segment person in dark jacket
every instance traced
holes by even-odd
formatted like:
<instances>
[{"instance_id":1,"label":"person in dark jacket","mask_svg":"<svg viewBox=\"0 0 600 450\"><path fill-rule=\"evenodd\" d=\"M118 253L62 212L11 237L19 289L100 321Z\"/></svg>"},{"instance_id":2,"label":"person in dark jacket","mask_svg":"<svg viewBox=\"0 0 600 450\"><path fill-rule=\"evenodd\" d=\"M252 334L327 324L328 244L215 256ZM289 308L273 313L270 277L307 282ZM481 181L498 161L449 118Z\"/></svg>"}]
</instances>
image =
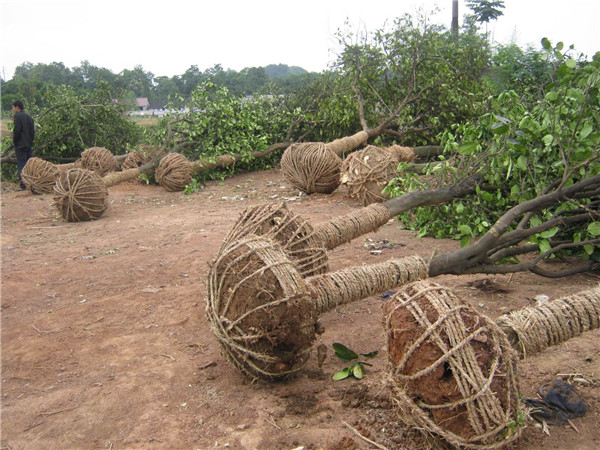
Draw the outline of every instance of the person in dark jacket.
<instances>
[{"instance_id":1,"label":"person in dark jacket","mask_svg":"<svg viewBox=\"0 0 600 450\"><path fill-rule=\"evenodd\" d=\"M11 105L14 115L13 142L16 155L18 170L20 185L21 189L26 189L26 187L22 180L21 175L24 166L32 155L32 149L35 132L34 122L30 115L24 112L24 105L22 101L18 100Z\"/></svg>"}]
</instances>

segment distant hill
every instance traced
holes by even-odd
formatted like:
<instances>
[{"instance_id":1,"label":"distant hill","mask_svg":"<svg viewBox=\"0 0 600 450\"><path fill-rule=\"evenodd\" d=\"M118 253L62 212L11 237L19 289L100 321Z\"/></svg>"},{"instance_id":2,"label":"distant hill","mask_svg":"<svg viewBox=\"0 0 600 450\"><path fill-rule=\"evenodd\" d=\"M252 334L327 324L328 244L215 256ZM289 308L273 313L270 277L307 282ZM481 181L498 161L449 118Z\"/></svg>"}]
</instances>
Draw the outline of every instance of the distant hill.
<instances>
[{"instance_id":1,"label":"distant hill","mask_svg":"<svg viewBox=\"0 0 600 450\"><path fill-rule=\"evenodd\" d=\"M272 64L268 65L264 68L266 73L269 78L279 78L277 79L285 78L291 75L300 75L308 73L305 69L297 66L290 66L283 64Z\"/></svg>"}]
</instances>

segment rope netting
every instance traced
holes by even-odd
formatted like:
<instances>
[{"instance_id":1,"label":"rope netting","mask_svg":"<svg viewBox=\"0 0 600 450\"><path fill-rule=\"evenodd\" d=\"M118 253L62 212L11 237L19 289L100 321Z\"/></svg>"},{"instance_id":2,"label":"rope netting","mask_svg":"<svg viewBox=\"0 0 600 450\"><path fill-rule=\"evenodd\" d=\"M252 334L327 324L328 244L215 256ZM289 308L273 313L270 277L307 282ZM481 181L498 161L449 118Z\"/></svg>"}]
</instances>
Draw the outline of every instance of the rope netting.
<instances>
[{"instance_id":1,"label":"rope netting","mask_svg":"<svg viewBox=\"0 0 600 450\"><path fill-rule=\"evenodd\" d=\"M529 307L498 317L496 322L506 333L513 346L522 358L541 352L550 346L556 345L583 333L600 327L600 286L574 295L547 302L535 307Z\"/></svg>"},{"instance_id":2,"label":"rope netting","mask_svg":"<svg viewBox=\"0 0 600 450\"><path fill-rule=\"evenodd\" d=\"M521 434L522 414L519 408L519 389L517 373L517 356L502 330L492 321L480 315L470 306L461 302L446 288L430 281L420 281L407 286L385 305L390 369L390 382L394 399L398 406L400 419L406 424L428 434L438 435L456 447L489 449L505 446Z\"/></svg>"},{"instance_id":3,"label":"rope netting","mask_svg":"<svg viewBox=\"0 0 600 450\"><path fill-rule=\"evenodd\" d=\"M151 158L150 154L144 152L138 151L134 151L129 153L128 153L122 165L122 170L133 169L138 168L149 162Z\"/></svg>"},{"instance_id":4,"label":"rope netting","mask_svg":"<svg viewBox=\"0 0 600 450\"><path fill-rule=\"evenodd\" d=\"M278 204L268 204L251 207L243 211L239 218L223 240L222 246L226 246L245 236L252 234L266 237L279 243L288 257L296 266L302 277L323 273L328 270L328 259L322 243L315 235L313 228L307 220L289 210L284 203Z\"/></svg>"},{"instance_id":5,"label":"rope netting","mask_svg":"<svg viewBox=\"0 0 600 450\"><path fill-rule=\"evenodd\" d=\"M156 180L162 187L168 191L181 191L190 183L193 176L193 165L184 155L177 153L170 153L161 159L155 173Z\"/></svg>"},{"instance_id":6,"label":"rope netting","mask_svg":"<svg viewBox=\"0 0 600 450\"><path fill-rule=\"evenodd\" d=\"M287 148L281 158L281 169L286 179L297 189L309 194L314 193L331 193L339 186L340 180L340 170L342 162L341 158L325 144L320 142L294 144Z\"/></svg>"},{"instance_id":7,"label":"rope netting","mask_svg":"<svg viewBox=\"0 0 600 450\"><path fill-rule=\"evenodd\" d=\"M42 159L36 157L32 157L27 162L23 168L21 175L23 182L29 191L35 194L40 194L49 193L53 190L59 171L56 165Z\"/></svg>"},{"instance_id":8,"label":"rope netting","mask_svg":"<svg viewBox=\"0 0 600 450\"><path fill-rule=\"evenodd\" d=\"M309 357L311 346L315 336L315 311L304 282L291 261L287 259L281 247L273 241L250 235L231 243L220 251L210 269L207 285L207 315L212 331L220 343L224 356L243 373L252 378L274 379L289 376L302 369Z\"/></svg>"},{"instance_id":9,"label":"rope netting","mask_svg":"<svg viewBox=\"0 0 600 450\"><path fill-rule=\"evenodd\" d=\"M389 199L389 195L382 192L391 180L399 176L397 169L399 162L414 160L414 154L411 148L407 147L394 146L387 148L382 148L370 145L363 149L352 153L344 160L341 169L341 183L346 185L349 197L358 198L364 206L378 202L382 202Z\"/></svg>"},{"instance_id":10,"label":"rope netting","mask_svg":"<svg viewBox=\"0 0 600 450\"><path fill-rule=\"evenodd\" d=\"M61 172L54 186L54 201L63 218L71 222L92 220L101 216L107 208L107 201L108 191L103 181L97 173L86 169L74 168Z\"/></svg>"}]
</instances>

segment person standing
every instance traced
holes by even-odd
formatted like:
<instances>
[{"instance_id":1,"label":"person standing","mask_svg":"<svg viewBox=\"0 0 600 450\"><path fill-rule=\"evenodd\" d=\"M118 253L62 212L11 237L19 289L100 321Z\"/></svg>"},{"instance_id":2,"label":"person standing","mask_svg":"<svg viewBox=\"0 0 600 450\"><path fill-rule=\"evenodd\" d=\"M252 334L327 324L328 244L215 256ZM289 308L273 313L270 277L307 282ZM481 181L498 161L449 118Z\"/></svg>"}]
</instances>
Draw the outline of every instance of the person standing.
<instances>
[{"instance_id":1,"label":"person standing","mask_svg":"<svg viewBox=\"0 0 600 450\"><path fill-rule=\"evenodd\" d=\"M26 187L22 180L21 175L23 168L32 155L32 149L35 132L34 121L31 116L24 111L25 107L22 101L18 100L13 102L12 107L14 116L13 142L16 155L20 185L21 189L26 189Z\"/></svg>"}]
</instances>

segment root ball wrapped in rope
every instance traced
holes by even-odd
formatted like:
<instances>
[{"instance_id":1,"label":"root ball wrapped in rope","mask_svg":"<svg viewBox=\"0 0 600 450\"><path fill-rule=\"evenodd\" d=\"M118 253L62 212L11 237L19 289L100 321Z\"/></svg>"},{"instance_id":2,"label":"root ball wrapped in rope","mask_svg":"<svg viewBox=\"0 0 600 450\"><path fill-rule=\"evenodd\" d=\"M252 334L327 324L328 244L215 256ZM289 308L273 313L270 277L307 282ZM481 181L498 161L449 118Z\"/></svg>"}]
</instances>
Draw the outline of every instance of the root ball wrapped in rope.
<instances>
[{"instance_id":1,"label":"root ball wrapped in rope","mask_svg":"<svg viewBox=\"0 0 600 450\"><path fill-rule=\"evenodd\" d=\"M157 182L165 189L168 191L182 191L191 181L193 174L193 165L186 157L178 153L170 153L161 159L156 170L155 174Z\"/></svg>"},{"instance_id":2,"label":"root ball wrapped in rope","mask_svg":"<svg viewBox=\"0 0 600 450\"><path fill-rule=\"evenodd\" d=\"M339 185L340 170L342 162L341 158L337 155L323 143L317 142L311 143L301 143L291 145L284 153L281 159L281 168L285 177L295 188L307 193L330 193L336 190Z\"/></svg>"},{"instance_id":3,"label":"root ball wrapped in rope","mask_svg":"<svg viewBox=\"0 0 600 450\"><path fill-rule=\"evenodd\" d=\"M427 277L427 266L421 258L415 257L394 260L370 266L356 267L332 273L317 275L304 279L279 244L268 238L252 235L247 235L221 249L210 268L207 285L207 315L213 332L220 343L226 358L246 375L252 378L275 379L287 377L300 371L308 360L315 337L316 321L319 315L340 305L386 291L390 288Z\"/></svg>"},{"instance_id":4,"label":"root ball wrapped in rope","mask_svg":"<svg viewBox=\"0 0 600 450\"><path fill-rule=\"evenodd\" d=\"M101 177L95 172L85 169L76 168L69 169L61 173L54 186L54 201L63 218L70 222L77 221L85 221L99 218L107 208L107 201L108 191L106 186Z\"/></svg>"},{"instance_id":5,"label":"root ball wrapped in rope","mask_svg":"<svg viewBox=\"0 0 600 450\"><path fill-rule=\"evenodd\" d=\"M82 168L97 172L101 177L117 169L117 163L115 157L108 149L101 147L93 147L87 149L82 152L80 162Z\"/></svg>"},{"instance_id":6,"label":"root ball wrapped in rope","mask_svg":"<svg viewBox=\"0 0 600 450\"><path fill-rule=\"evenodd\" d=\"M21 175L23 182L29 191L35 194L42 194L52 192L57 177L59 172L58 168L52 163L36 157L33 157L28 160L23 169Z\"/></svg>"},{"instance_id":7,"label":"root ball wrapped in rope","mask_svg":"<svg viewBox=\"0 0 600 450\"><path fill-rule=\"evenodd\" d=\"M347 186L349 196L359 199L365 206L376 202L382 202L390 198L381 192L392 179L398 176L397 169L398 163L413 160L415 156L411 148L396 145L388 148L382 148L370 145L363 149L352 153L343 161L341 168L341 183Z\"/></svg>"},{"instance_id":8,"label":"root ball wrapped in rope","mask_svg":"<svg viewBox=\"0 0 600 450\"><path fill-rule=\"evenodd\" d=\"M453 445L462 448L499 448L519 437L524 420L519 405L518 358L506 336L499 326L456 298L448 289L430 281L422 281L408 285L384 306L389 357L392 394L398 406L400 418L403 422L424 432L440 436Z\"/></svg>"}]
</instances>

